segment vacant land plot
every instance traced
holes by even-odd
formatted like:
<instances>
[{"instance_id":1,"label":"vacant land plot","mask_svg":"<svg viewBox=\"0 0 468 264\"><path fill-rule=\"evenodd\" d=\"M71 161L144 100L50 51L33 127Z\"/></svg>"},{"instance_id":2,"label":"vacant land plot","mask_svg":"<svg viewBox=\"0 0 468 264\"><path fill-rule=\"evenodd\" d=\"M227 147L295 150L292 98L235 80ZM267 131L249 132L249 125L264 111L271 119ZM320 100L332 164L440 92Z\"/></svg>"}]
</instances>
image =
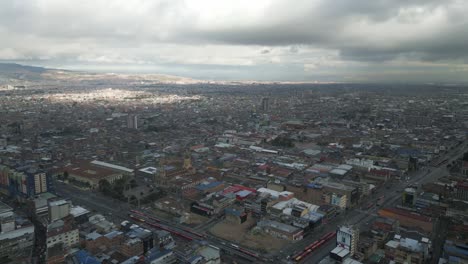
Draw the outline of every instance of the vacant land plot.
<instances>
[{"instance_id":1,"label":"vacant land plot","mask_svg":"<svg viewBox=\"0 0 468 264\"><path fill-rule=\"evenodd\" d=\"M214 235L237 244L264 252L269 252L278 250L288 243L288 241L276 238L264 233L257 234L253 234L249 231L255 226L255 219L250 218L242 224L238 224L230 222L225 220L219 223L210 229L210 232Z\"/></svg>"},{"instance_id":2,"label":"vacant land plot","mask_svg":"<svg viewBox=\"0 0 468 264\"><path fill-rule=\"evenodd\" d=\"M210 219L207 217L192 213L190 213L189 222L186 224L189 224L189 226L194 227L201 224L206 223Z\"/></svg>"}]
</instances>

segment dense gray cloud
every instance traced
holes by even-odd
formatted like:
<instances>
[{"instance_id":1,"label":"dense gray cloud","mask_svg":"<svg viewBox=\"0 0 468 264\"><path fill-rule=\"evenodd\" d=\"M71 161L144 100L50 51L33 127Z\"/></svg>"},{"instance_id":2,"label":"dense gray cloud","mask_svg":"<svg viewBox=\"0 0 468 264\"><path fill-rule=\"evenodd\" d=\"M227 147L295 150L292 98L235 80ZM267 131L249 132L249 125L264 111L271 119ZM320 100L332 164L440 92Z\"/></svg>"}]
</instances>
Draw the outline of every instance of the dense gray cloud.
<instances>
[{"instance_id":1,"label":"dense gray cloud","mask_svg":"<svg viewBox=\"0 0 468 264\"><path fill-rule=\"evenodd\" d=\"M6 0L0 2L0 60L28 62L56 67L60 66L77 68L94 66L100 69L107 67L125 69L128 64L135 70L153 70L201 76L208 72L211 78L236 78L259 79L277 78L280 70L282 79L301 80L331 79L344 80L348 79L368 81L377 80L392 80L400 73L394 68L405 67L404 73L413 72L417 79L424 80L425 73L436 81L467 81L468 45L468 2L461 0L341 0L337 1L321 0L231 0L157 0L85 0L81 1L47 0L26 0L20 1ZM199 65L208 66L196 74ZM433 75L435 68L439 74Z\"/></svg>"}]
</instances>

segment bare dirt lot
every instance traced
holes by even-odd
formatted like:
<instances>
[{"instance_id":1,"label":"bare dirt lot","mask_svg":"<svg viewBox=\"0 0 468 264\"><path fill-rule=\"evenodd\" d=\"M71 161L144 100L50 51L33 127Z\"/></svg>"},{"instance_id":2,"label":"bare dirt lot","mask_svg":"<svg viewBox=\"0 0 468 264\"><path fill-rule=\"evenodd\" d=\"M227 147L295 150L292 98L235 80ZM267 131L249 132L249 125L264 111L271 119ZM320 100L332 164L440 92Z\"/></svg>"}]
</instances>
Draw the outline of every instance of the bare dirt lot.
<instances>
[{"instance_id":1,"label":"bare dirt lot","mask_svg":"<svg viewBox=\"0 0 468 264\"><path fill-rule=\"evenodd\" d=\"M210 220L208 219L210 218L202 216L197 214L191 213L190 216L190 220L188 224L192 227L202 224Z\"/></svg>"},{"instance_id":2,"label":"bare dirt lot","mask_svg":"<svg viewBox=\"0 0 468 264\"><path fill-rule=\"evenodd\" d=\"M268 252L275 251L280 249L288 243L288 241L276 238L264 233L257 234L253 234L249 231L255 226L255 219L248 218L248 220L242 224L238 224L230 222L225 220L212 227L210 231L213 235L217 236L226 240L228 240L246 247L258 250L264 252Z\"/></svg>"}]
</instances>

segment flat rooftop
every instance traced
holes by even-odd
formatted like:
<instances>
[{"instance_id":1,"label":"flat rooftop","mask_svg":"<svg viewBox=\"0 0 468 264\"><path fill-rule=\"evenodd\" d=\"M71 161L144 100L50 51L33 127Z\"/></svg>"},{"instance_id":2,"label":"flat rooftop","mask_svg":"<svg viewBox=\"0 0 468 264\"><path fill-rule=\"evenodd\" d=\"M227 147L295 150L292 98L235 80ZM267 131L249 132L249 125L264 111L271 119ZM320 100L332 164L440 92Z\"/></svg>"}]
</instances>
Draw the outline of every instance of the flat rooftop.
<instances>
[{"instance_id":1,"label":"flat rooftop","mask_svg":"<svg viewBox=\"0 0 468 264\"><path fill-rule=\"evenodd\" d=\"M257 223L260 227L265 227L274 228L278 230L280 230L286 233L291 233L298 232L300 229L294 226L289 225L281 223L276 221L270 220L262 220Z\"/></svg>"},{"instance_id":2,"label":"flat rooftop","mask_svg":"<svg viewBox=\"0 0 468 264\"><path fill-rule=\"evenodd\" d=\"M104 167L115 170L119 171L123 171L129 173L133 173L134 170L121 166L108 163L96 160L95 160L91 162L91 164Z\"/></svg>"}]
</instances>

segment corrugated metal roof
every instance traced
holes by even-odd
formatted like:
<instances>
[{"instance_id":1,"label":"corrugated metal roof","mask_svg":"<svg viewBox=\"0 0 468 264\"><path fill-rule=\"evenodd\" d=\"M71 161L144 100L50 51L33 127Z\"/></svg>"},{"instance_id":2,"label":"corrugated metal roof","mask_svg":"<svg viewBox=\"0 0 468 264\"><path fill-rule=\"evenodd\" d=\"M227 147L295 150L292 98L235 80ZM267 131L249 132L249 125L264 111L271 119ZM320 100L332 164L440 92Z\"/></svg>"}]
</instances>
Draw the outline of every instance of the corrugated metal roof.
<instances>
[{"instance_id":1,"label":"corrugated metal roof","mask_svg":"<svg viewBox=\"0 0 468 264\"><path fill-rule=\"evenodd\" d=\"M117 170L119 170L131 173L135 170L131 169L121 166L108 163L96 160L95 160L91 162L92 164L109 168Z\"/></svg>"}]
</instances>

